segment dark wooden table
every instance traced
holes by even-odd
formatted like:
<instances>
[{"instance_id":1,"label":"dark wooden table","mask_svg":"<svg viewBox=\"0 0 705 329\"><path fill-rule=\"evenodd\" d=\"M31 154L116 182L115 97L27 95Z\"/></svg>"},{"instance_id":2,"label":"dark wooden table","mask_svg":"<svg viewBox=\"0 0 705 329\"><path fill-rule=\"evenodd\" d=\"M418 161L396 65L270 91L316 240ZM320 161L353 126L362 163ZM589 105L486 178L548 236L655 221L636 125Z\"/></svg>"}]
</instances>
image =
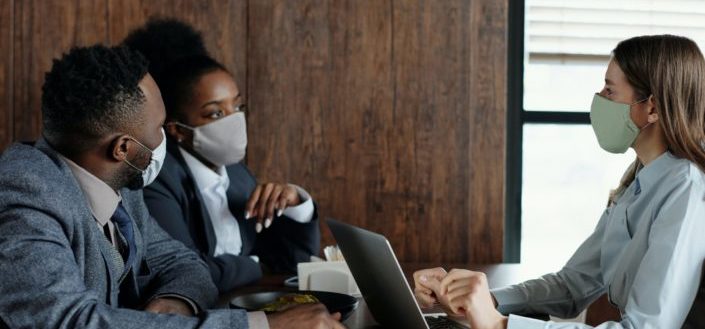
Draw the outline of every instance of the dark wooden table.
<instances>
[{"instance_id":1,"label":"dark wooden table","mask_svg":"<svg viewBox=\"0 0 705 329\"><path fill-rule=\"evenodd\" d=\"M448 270L455 268L461 268L481 271L487 274L489 283L491 288L497 288L524 281L529 279L536 278L543 274L558 270L558 268L539 268L521 264L486 264L482 265L474 264L453 264L449 266L443 266ZM257 284L247 287L222 295L220 301L221 305L225 306L233 298L237 296L256 292L271 291L295 291L298 289L285 287L282 283L288 276L276 275L270 275L263 278ZM346 327L351 329L364 328L383 328L374 321L363 299L361 297L359 306L344 323ZM407 263L402 263L402 267L411 286L413 286L413 282L411 278L414 271L421 269L435 267L439 264Z\"/></svg>"}]
</instances>

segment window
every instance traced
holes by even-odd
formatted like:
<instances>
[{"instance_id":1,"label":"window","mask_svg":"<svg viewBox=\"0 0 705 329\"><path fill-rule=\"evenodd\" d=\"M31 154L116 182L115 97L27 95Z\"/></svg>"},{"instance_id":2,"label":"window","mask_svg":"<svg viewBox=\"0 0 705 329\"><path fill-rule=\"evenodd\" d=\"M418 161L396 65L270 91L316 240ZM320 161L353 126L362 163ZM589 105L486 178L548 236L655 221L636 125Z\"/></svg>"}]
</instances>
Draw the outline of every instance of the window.
<instances>
[{"instance_id":1,"label":"window","mask_svg":"<svg viewBox=\"0 0 705 329\"><path fill-rule=\"evenodd\" d=\"M589 107L594 93L601 90L610 53L619 41L637 35L670 33L690 37L703 49L705 45L705 1L632 0L628 1L598 0L589 1L569 0L527 0L510 2L508 129L507 213L505 261L561 266L592 231L605 207L609 190L615 188L625 169L637 157L631 149L624 155L610 154L600 148L589 123Z\"/></svg>"}]
</instances>

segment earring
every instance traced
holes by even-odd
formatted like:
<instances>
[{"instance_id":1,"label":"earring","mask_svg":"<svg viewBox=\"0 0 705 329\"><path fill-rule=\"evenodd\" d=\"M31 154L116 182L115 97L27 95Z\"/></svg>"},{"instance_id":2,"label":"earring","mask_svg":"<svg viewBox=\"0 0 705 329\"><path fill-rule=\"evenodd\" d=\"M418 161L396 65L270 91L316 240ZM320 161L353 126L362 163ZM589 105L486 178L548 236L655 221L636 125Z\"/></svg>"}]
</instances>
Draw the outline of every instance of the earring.
<instances>
[{"instance_id":1,"label":"earring","mask_svg":"<svg viewBox=\"0 0 705 329\"><path fill-rule=\"evenodd\" d=\"M180 136L177 140L178 143L181 143L183 140Z\"/></svg>"}]
</instances>

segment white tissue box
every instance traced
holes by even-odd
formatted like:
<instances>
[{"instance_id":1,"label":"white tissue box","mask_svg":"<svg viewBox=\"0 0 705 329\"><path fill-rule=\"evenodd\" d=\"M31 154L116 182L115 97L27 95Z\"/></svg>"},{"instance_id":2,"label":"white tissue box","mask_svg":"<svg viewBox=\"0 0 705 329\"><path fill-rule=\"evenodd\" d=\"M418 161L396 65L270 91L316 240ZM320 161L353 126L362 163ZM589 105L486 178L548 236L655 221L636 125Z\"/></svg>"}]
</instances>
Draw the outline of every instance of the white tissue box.
<instances>
[{"instance_id":1,"label":"white tissue box","mask_svg":"<svg viewBox=\"0 0 705 329\"><path fill-rule=\"evenodd\" d=\"M324 291L348 294L355 296L360 296L360 291L345 261L322 261L320 262L315 262L299 263L297 267L298 274L299 290L307 290Z\"/></svg>"}]
</instances>

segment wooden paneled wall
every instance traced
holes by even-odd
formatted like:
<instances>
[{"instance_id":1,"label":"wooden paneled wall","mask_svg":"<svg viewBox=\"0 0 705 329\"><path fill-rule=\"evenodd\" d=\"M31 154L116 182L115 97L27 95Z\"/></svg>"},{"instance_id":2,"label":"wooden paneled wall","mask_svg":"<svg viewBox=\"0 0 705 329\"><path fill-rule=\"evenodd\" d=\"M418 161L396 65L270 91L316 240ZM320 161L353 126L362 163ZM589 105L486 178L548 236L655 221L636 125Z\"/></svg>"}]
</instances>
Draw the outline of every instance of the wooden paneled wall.
<instances>
[{"instance_id":1,"label":"wooden paneled wall","mask_svg":"<svg viewBox=\"0 0 705 329\"><path fill-rule=\"evenodd\" d=\"M386 234L402 261L450 263L471 262L497 262L502 260L504 205L507 0L125 0L0 0L0 146L3 150L12 140L35 139L40 131L40 87L53 59L73 46L96 43L115 44L152 15L174 16L192 24L204 33L210 52L233 71L251 109L248 119L249 146L248 164L261 180L291 181L308 189L316 200L322 215L341 219ZM324 244L333 242L328 232L324 229Z\"/></svg>"},{"instance_id":2,"label":"wooden paneled wall","mask_svg":"<svg viewBox=\"0 0 705 329\"><path fill-rule=\"evenodd\" d=\"M0 1L0 150L3 150L13 139L13 121L14 117L13 108L13 92L14 88L13 79L13 30L14 24L13 3L9 1Z\"/></svg>"},{"instance_id":3,"label":"wooden paneled wall","mask_svg":"<svg viewBox=\"0 0 705 329\"><path fill-rule=\"evenodd\" d=\"M246 74L246 26L247 0L214 1L180 0L2 0L0 6L0 30L3 34L0 38L1 52L0 61L9 67L0 78L0 97L9 94L7 104L3 102L3 117L0 122L0 148L4 149L13 140L35 140L41 129L40 97L44 75L51 67L53 59L68 51L72 46L83 46L97 43L118 44L130 30L141 25L150 15L179 17L203 30L213 55L234 71L238 79L244 82Z\"/></svg>"}]
</instances>

